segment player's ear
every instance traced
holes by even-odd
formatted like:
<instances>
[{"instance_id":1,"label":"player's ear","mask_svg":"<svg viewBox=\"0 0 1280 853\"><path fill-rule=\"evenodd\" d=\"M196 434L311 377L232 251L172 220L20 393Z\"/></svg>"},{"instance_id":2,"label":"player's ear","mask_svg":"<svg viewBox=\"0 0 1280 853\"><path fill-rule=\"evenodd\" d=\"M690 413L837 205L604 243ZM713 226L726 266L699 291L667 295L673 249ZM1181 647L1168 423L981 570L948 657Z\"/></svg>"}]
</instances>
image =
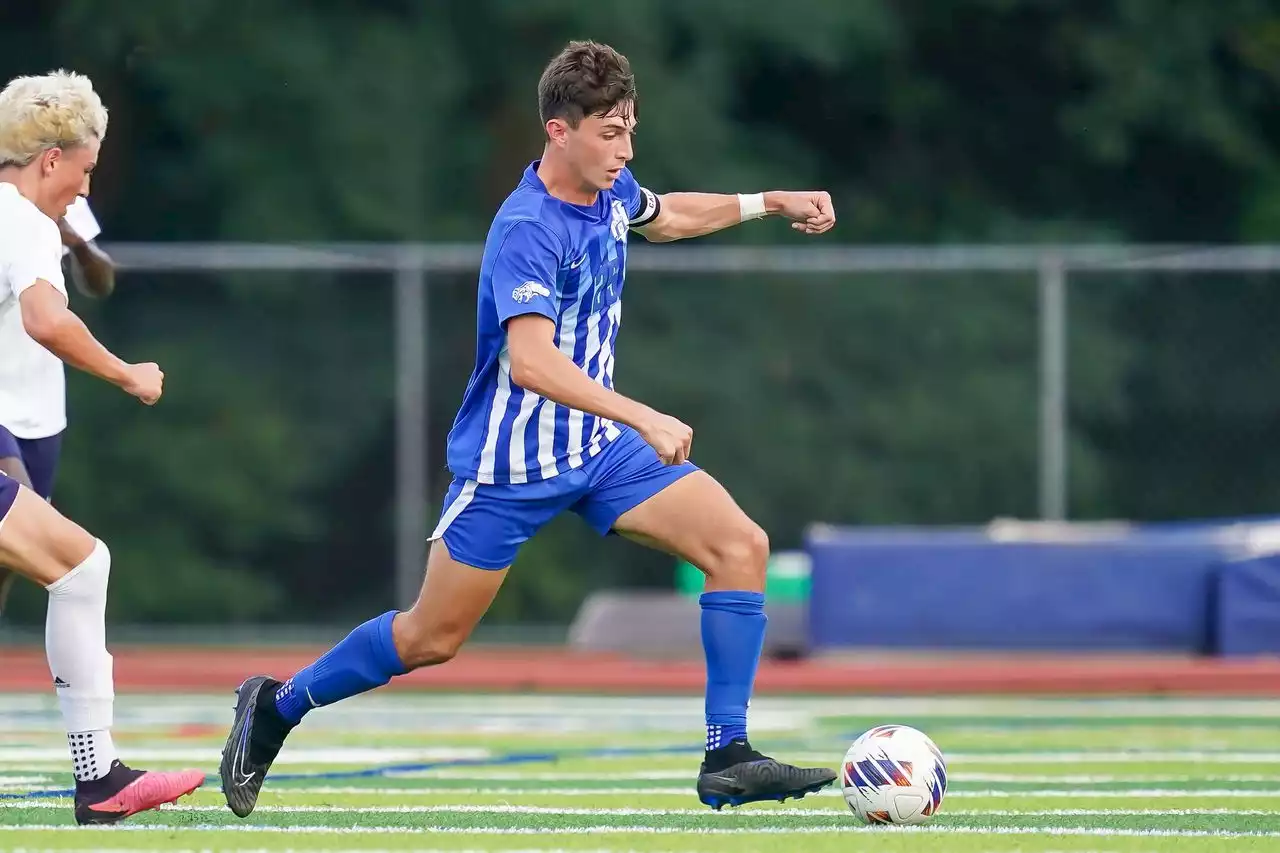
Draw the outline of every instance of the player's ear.
<instances>
[{"instance_id":1,"label":"player's ear","mask_svg":"<svg viewBox=\"0 0 1280 853\"><path fill-rule=\"evenodd\" d=\"M40 156L42 174L47 175L51 174L56 166L62 158L62 148L54 147L44 151Z\"/></svg>"},{"instance_id":2,"label":"player's ear","mask_svg":"<svg viewBox=\"0 0 1280 853\"><path fill-rule=\"evenodd\" d=\"M565 145L569 128L568 124L563 118L552 118L547 121L545 130L549 139L553 144L561 146Z\"/></svg>"}]
</instances>

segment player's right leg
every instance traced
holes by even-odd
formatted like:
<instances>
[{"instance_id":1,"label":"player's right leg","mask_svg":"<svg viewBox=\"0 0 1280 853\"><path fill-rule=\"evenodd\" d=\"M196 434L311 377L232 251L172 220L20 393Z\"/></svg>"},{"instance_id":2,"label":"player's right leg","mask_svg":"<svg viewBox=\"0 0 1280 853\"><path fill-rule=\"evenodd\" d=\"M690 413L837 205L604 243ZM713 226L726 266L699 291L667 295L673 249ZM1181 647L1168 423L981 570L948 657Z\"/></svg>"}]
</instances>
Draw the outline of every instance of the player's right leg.
<instances>
[{"instance_id":1,"label":"player's right leg","mask_svg":"<svg viewBox=\"0 0 1280 853\"><path fill-rule=\"evenodd\" d=\"M68 736L76 782L75 817L80 824L112 823L192 792L204 782L203 772L156 773L131 769L119 761L111 736L114 698L112 658L105 643L105 608L111 556L105 546L34 493L6 476L0 474L0 562L47 589L49 600L46 624L46 651Z\"/></svg>"},{"instance_id":2,"label":"player's right leg","mask_svg":"<svg viewBox=\"0 0 1280 853\"><path fill-rule=\"evenodd\" d=\"M715 808L765 800L797 799L831 784L838 775L828 768L799 767L781 762L755 751L747 737L747 713L765 633L764 593L769 539L713 477L687 462L679 466L666 465L634 431L628 430L591 463L592 490L575 509L599 532L613 531L688 560L706 573L706 589L700 599L702 636L707 668L706 717L706 750L696 787L700 801Z\"/></svg>"},{"instance_id":3,"label":"player's right leg","mask_svg":"<svg viewBox=\"0 0 1280 853\"><path fill-rule=\"evenodd\" d=\"M478 486L472 481L457 481L451 489L428 557L425 580L418 598L410 610L388 612L361 625L329 651L283 683L264 675L250 678L238 687L234 721L224 749L220 770L224 795L231 811L243 818L252 812L265 779L288 734L309 711L373 689L413 669L440 664L452 659L490 606L523 542L575 498L560 496L553 485L545 498L509 500L513 486Z\"/></svg>"}]
</instances>

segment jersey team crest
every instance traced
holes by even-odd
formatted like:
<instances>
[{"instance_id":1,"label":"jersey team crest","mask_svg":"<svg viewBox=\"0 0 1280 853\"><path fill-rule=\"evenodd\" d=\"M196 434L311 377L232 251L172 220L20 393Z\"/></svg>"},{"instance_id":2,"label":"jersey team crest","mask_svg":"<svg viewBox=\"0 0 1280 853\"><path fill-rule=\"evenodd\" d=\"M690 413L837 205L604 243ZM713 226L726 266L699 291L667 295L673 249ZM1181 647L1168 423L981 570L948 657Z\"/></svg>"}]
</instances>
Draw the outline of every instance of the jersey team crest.
<instances>
[{"instance_id":1,"label":"jersey team crest","mask_svg":"<svg viewBox=\"0 0 1280 853\"><path fill-rule=\"evenodd\" d=\"M527 304L536 296L550 297L551 291L541 283L534 281L527 281L513 289L512 298L516 303Z\"/></svg>"}]
</instances>

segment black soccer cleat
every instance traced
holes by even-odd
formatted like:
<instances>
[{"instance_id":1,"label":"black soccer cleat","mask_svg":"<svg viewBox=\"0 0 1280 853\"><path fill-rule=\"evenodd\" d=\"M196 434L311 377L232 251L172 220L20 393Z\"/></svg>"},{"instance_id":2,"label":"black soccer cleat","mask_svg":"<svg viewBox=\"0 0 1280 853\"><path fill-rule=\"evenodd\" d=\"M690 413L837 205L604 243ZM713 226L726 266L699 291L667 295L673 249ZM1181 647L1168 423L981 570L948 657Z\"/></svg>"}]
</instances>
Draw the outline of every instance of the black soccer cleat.
<instances>
[{"instance_id":1,"label":"black soccer cleat","mask_svg":"<svg viewBox=\"0 0 1280 853\"><path fill-rule=\"evenodd\" d=\"M282 683L267 676L254 676L237 687L234 724L222 752L220 775L223 794L231 811L239 817L245 818L253 811L266 776L291 728L274 709L274 693Z\"/></svg>"},{"instance_id":2,"label":"black soccer cleat","mask_svg":"<svg viewBox=\"0 0 1280 853\"><path fill-rule=\"evenodd\" d=\"M737 806L752 802L797 799L818 791L834 782L837 777L836 772L823 768L801 768L779 762L754 750L746 740L735 740L726 746L707 752L697 783L697 792L701 802L717 810L726 805Z\"/></svg>"}]
</instances>

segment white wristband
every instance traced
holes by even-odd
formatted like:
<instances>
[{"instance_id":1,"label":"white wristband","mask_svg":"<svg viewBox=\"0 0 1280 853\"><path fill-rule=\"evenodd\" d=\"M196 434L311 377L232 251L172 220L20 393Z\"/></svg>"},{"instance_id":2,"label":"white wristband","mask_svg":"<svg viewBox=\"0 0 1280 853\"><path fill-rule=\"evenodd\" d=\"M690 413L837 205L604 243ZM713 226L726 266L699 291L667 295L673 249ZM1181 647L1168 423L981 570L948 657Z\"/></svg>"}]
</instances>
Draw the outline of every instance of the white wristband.
<instances>
[{"instance_id":1,"label":"white wristband","mask_svg":"<svg viewBox=\"0 0 1280 853\"><path fill-rule=\"evenodd\" d=\"M763 193L756 193L752 194L738 194L741 221L761 218L767 215Z\"/></svg>"}]
</instances>

